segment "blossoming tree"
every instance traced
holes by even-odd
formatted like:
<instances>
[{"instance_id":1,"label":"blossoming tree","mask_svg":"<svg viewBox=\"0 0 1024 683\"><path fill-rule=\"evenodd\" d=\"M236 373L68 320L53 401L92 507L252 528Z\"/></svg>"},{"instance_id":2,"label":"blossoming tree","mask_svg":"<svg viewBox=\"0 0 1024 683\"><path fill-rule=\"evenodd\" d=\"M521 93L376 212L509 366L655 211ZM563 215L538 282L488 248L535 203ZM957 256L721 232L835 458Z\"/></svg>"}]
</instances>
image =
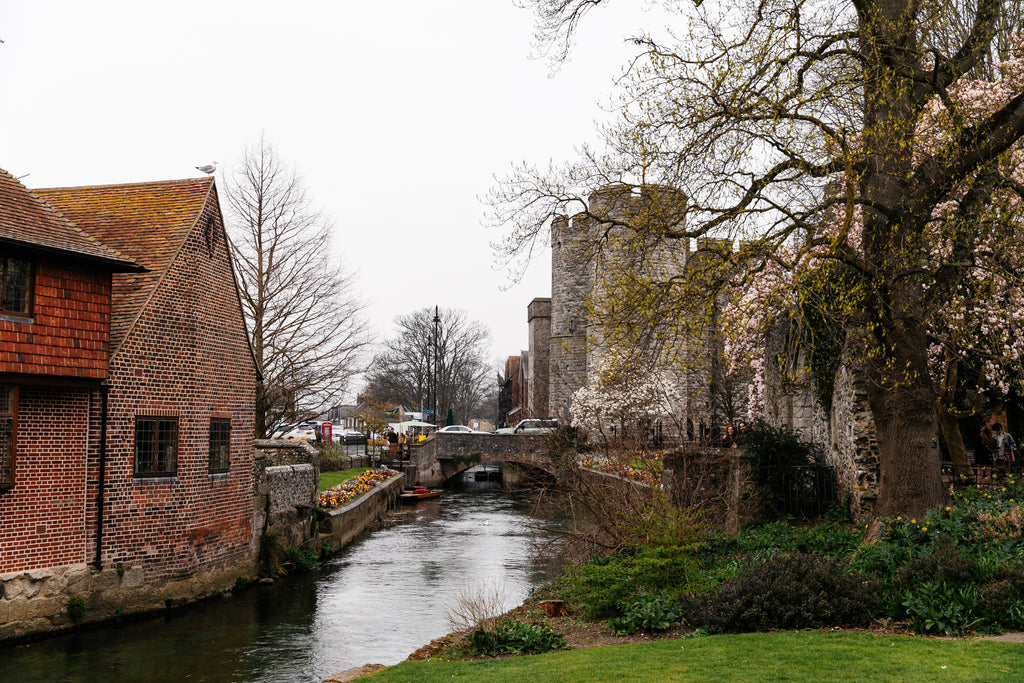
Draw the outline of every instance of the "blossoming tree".
<instances>
[{"instance_id":1,"label":"blossoming tree","mask_svg":"<svg viewBox=\"0 0 1024 683\"><path fill-rule=\"evenodd\" d=\"M600 370L592 383L579 389L574 393L570 410L574 426L585 430L590 437L600 439L606 447L614 442L632 445L646 442L648 435L642 431L659 423L676 433L682 433L682 425L677 422L684 413L684 396L677 379L661 368L644 368L629 360L629 356L613 349L605 356Z\"/></svg>"},{"instance_id":2,"label":"blossoming tree","mask_svg":"<svg viewBox=\"0 0 1024 683\"><path fill-rule=\"evenodd\" d=\"M914 514L945 501L938 458L925 456L939 428L937 387L931 367L941 314L958 295L976 288L999 261L999 250L1007 243L1004 216L1023 193L1012 153L1024 133L1024 94L1019 83L1000 75L991 106L963 107L980 96L968 86L992 62L1006 59L1007 17L1020 6L1007 0L681 0L663 3L681 16L665 36L642 35L635 38L643 53L629 68L618 118L603 130L604 149L583 148L579 162L543 171L524 165L493 192L494 222L512 226L502 253L511 262L533 252L553 216L589 210L583 196L601 184L642 188L653 183L679 188L687 198L685 219L663 220L640 214L627 228L644 239L687 240L711 237L742 241L738 252L719 240L703 241L704 263L727 263L744 274L730 283L693 273L655 287L651 305L668 314L673 306L717 286L750 286L762 276L793 277L813 259L837 263L842 278L853 283L836 332L864 378L879 449L879 492L875 515ZM568 37L586 13L604 0L534 0L547 36ZM1007 268L999 275L1014 283L1018 275Z\"/></svg>"}]
</instances>

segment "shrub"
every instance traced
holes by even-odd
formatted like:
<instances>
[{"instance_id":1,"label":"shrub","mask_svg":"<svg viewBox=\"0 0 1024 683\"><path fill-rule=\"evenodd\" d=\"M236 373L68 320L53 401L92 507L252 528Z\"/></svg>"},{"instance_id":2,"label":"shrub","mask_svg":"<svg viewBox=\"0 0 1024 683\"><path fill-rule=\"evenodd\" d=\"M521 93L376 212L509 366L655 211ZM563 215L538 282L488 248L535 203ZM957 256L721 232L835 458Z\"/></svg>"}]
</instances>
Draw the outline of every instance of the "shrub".
<instances>
[{"instance_id":1,"label":"shrub","mask_svg":"<svg viewBox=\"0 0 1024 683\"><path fill-rule=\"evenodd\" d=\"M915 632L922 634L931 633L949 635L961 632L976 621L974 611L978 603L977 590L973 584L951 586L944 583L928 583L920 586L915 590L905 592L902 604L906 611L906 616L910 618Z\"/></svg>"},{"instance_id":2,"label":"shrub","mask_svg":"<svg viewBox=\"0 0 1024 683\"><path fill-rule=\"evenodd\" d=\"M287 552L287 560L289 564L297 570L306 571L310 571L318 566L319 562L319 556L315 549L308 547L300 547L296 546L291 548Z\"/></svg>"},{"instance_id":3,"label":"shrub","mask_svg":"<svg viewBox=\"0 0 1024 683\"><path fill-rule=\"evenodd\" d=\"M970 582L975 578L979 564L973 559L967 556L957 547L952 539L944 537L926 552L911 560L904 566L896 570L897 583L901 588L909 589L928 583L955 585Z\"/></svg>"},{"instance_id":4,"label":"shrub","mask_svg":"<svg viewBox=\"0 0 1024 683\"><path fill-rule=\"evenodd\" d=\"M475 655L492 656L509 653L514 654L538 654L569 648L563 634L543 625L514 621L506 621L498 624L493 630L479 628L470 633L469 640L470 652Z\"/></svg>"},{"instance_id":5,"label":"shrub","mask_svg":"<svg viewBox=\"0 0 1024 683\"><path fill-rule=\"evenodd\" d=\"M760 490L760 497L764 515L770 518L793 514L802 515L806 511L818 512L822 506L834 501L819 501L817 486L819 479L834 476L828 468L821 467L824 461L822 447L801 438L800 433L785 426L776 428L762 420L757 420L743 437L742 442L751 465L753 480Z\"/></svg>"},{"instance_id":6,"label":"shrub","mask_svg":"<svg viewBox=\"0 0 1024 683\"><path fill-rule=\"evenodd\" d=\"M794 554L776 556L763 563L749 565L710 594L698 596L690 603L689 622L704 624L711 633L761 631L774 629L815 628L826 626L863 626L869 624L876 601L873 596L874 586L844 572L836 561L812 555Z\"/></svg>"},{"instance_id":7,"label":"shrub","mask_svg":"<svg viewBox=\"0 0 1024 683\"><path fill-rule=\"evenodd\" d=\"M979 599L975 613L982 619L984 628L998 629L1024 630L1024 567L1024 563L1007 563L979 585Z\"/></svg>"},{"instance_id":8,"label":"shrub","mask_svg":"<svg viewBox=\"0 0 1024 683\"><path fill-rule=\"evenodd\" d=\"M588 562L568 569L558 580L556 591L560 598L580 607L584 616L595 618L618 616L643 593L661 592L672 598L679 598L684 594L707 586L709 579L702 570L701 564L684 547L644 547L631 555L614 555L605 560Z\"/></svg>"},{"instance_id":9,"label":"shrub","mask_svg":"<svg viewBox=\"0 0 1024 683\"><path fill-rule=\"evenodd\" d=\"M683 610L680 603L659 594L651 594L642 597L629 605L625 610L623 616L610 619L608 625L617 635L624 635L640 632L652 632L665 631L681 621L683 617Z\"/></svg>"}]
</instances>

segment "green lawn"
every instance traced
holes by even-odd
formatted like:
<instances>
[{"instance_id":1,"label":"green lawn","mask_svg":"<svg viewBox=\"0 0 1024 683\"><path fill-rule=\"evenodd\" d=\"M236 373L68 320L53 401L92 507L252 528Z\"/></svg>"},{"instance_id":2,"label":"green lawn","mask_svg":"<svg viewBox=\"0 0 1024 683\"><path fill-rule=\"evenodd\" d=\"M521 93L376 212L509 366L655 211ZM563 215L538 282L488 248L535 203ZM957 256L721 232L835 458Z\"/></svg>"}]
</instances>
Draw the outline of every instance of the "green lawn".
<instances>
[{"instance_id":1,"label":"green lawn","mask_svg":"<svg viewBox=\"0 0 1024 683\"><path fill-rule=\"evenodd\" d=\"M319 491L324 491L350 478L355 477L364 472L368 471L369 468L352 468L344 470L331 472L321 472L319 480Z\"/></svg>"},{"instance_id":2,"label":"green lawn","mask_svg":"<svg viewBox=\"0 0 1024 683\"><path fill-rule=\"evenodd\" d=\"M377 683L406 681L416 683L457 679L477 682L540 681L544 683L594 681L719 681L733 683L747 681L778 681L815 683L823 681L899 681L903 683L945 681L1024 681L1024 644L977 640L941 640L936 638L805 631L714 636L579 650L472 662L454 661L407 662L386 669L365 679Z\"/></svg>"}]
</instances>

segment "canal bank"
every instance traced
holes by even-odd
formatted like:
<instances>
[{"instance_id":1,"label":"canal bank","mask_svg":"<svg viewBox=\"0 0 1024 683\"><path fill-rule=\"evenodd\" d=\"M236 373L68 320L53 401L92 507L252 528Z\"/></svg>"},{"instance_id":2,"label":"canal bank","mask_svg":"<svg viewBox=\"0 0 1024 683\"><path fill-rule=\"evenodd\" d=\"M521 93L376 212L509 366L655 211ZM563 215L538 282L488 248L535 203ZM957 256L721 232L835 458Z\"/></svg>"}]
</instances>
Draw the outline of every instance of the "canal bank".
<instances>
[{"instance_id":1,"label":"canal bank","mask_svg":"<svg viewBox=\"0 0 1024 683\"><path fill-rule=\"evenodd\" d=\"M474 489L447 493L440 499L397 509L386 516L388 523L361 536L309 574L287 576L271 585L253 585L194 606L153 617L48 638L15 647L0 648L0 679L7 683L53 681L117 683L121 681L243 681L279 683L318 683L326 677L366 663L397 664L426 643L452 630L444 611L461 594L476 587L489 587L499 593L507 610L521 604L547 577L532 563L536 545L552 535L544 530L549 521L535 516L528 501L497 490Z\"/></svg>"}]
</instances>

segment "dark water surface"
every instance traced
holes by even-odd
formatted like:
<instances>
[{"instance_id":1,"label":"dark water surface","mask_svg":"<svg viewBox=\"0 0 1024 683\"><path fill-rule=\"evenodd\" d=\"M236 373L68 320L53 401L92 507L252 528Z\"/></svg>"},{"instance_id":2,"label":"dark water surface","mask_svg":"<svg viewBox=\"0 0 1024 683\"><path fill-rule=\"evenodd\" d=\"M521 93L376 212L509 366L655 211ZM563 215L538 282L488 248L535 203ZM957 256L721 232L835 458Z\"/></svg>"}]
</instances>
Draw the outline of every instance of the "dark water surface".
<instances>
[{"instance_id":1,"label":"dark water surface","mask_svg":"<svg viewBox=\"0 0 1024 683\"><path fill-rule=\"evenodd\" d=\"M254 586L230 596L161 617L51 638L19 646L0 648L0 683L19 683L25 681L69 682L186 681L318 682L332 674L367 663L395 664L413 651L451 630L444 612L460 594L499 590L507 609L519 604L545 578L531 560L533 544L547 533L527 526L544 523L530 516L526 502L499 491L447 492L442 498L407 507L407 515L388 528L376 530L308 575L287 578L271 586Z\"/></svg>"}]
</instances>

